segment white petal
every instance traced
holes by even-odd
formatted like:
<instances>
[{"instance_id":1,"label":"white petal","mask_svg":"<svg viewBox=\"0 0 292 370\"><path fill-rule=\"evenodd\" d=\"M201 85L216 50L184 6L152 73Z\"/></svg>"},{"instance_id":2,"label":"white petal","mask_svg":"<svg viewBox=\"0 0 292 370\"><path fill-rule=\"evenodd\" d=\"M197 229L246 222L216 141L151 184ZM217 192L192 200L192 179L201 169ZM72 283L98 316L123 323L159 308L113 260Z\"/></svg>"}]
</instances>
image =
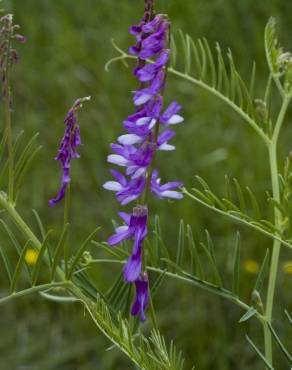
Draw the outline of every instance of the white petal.
<instances>
[{"instance_id":1,"label":"white petal","mask_svg":"<svg viewBox=\"0 0 292 370\"><path fill-rule=\"evenodd\" d=\"M146 124L149 123L149 122L151 118L149 117L141 117L143 118L139 118L136 122L136 125L141 126Z\"/></svg>"},{"instance_id":2,"label":"white petal","mask_svg":"<svg viewBox=\"0 0 292 370\"><path fill-rule=\"evenodd\" d=\"M165 190L167 191L163 191L161 194L162 197L165 197L173 199L181 199L183 198L183 194L179 192L170 190Z\"/></svg>"},{"instance_id":3,"label":"white petal","mask_svg":"<svg viewBox=\"0 0 292 370\"><path fill-rule=\"evenodd\" d=\"M140 136L133 134L126 134L118 137L118 142L123 145L130 145L138 143L143 141L143 137L142 139Z\"/></svg>"},{"instance_id":4,"label":"white petal","mask_svg":"<svg viewBox=\"0 0 292 370\"><path fill-rule=\"evenodd\" d=\"M122 225L124 226L120 226L116 228L115 227L115 232L118 233L124 232L128 230L128 226L126 225Z\"/></svg>"},{"instance_id":5,"label":"white petal","mask_svg":"<svg viewBox=\"0 0 292 370\"><path fill-rule=\"evenodd\" d=\"M152 95L150 94L145 93L143 94L137 98L134 99L135 106L136 105L140 105L144 104L149 100L151 99Z\"/></svg>"},{"instance_id":6,"label":"white petal","mask_svg":"<svg viewBox=\"0 0 292 370\"><path fill-rule=\"evenodd\" d=\"M123 200L121 203L121 205L125 205L129 203L133 200L137 199L137 196L135 195L130 195L124 199Z\"/></svg>"},{"instance_id":7,"label":"white petal","mask_svg":"<svg viewBox=\"0 0 292 370\"><path fill-rule=\"evenodd\" d=\"M141 167L139 168L138 168L132 176L132 179L134 179L138 178L144 174L147 168L145 167Z\"/></svg>"},{"instance_id":8,"label":"white petal","mask_svg":"<svg viewBox=\"0 0 292 370\"><path fill-rule=\"evenodd\" d=\"M128 164L128 160L123 157L123 156L115 154L112 154L108 156L107 159L108 162L111 163L121 166L127 166Z\"/></svg>"},{"instance_id":9,"label":"white petal","mask_svg":"<svg viewBox=\"0 0 292 370\"><path fill-rule=\"evenodd\" d=\"M152 119L149 125L149 128L152 129L156 123L158 121L156 119Z\"/></svg>"},{"instance_id":10,"label":"white petal","mask_svg":"<svg viewBox=\"0 0 292 370\"><path fill-rule=\"evenodd\" d=\"M159 146L159 150L170 151L175 150L175 146L165 143Z\"/></svg>"},{"instance_id":11,"label":"white petal","mask_svg":"<svg viewBox=\"0 0 292 370\"><path fill-rule=\"evenodd\" d=\"M116 191L121 191L123 188L121 184L115 181L107 181L107 182L103 184L103 188L107 189L105 190Z\"/></svg>"},{"instance_id":12,"label":"white petal","mask_svg":"<svg viewBox=\"0 0 292 370\"><path fill-rule=\"evenodd\" d=\"M184 118L182 116L175 114L167 121L167 124L176 124L180 123L184 121Z\"/></svg>"}]
</instances>

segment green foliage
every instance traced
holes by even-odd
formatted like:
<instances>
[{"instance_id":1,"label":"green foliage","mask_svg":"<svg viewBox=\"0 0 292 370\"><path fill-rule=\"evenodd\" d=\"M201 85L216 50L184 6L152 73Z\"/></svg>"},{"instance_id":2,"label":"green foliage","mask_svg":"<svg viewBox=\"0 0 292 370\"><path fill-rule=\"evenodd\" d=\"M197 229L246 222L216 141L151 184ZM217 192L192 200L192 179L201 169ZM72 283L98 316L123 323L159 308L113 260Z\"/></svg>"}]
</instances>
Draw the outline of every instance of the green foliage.
<instances>
[{"instance_id":1,"label":"green foliage","mask_svg":"<svg viewBox=\"0 0 292 370\"><path fill-rule=\"evenodd\" d=\"M196 35L208 29L209 44L204 37L196 41L181 32L172 39L172 66L169 73L180 78L171 88L182 97L189 123L181 137L183 147L166 172L177 172L189 184L192 174L200 172L208 181L200 179L200 188L186 194L205 206L244 225L248 229L241 231L241 246L239 246L239 233L231 245L228 236L230 230L208 211L197 207L195 202L183 202L183 206L159 205L160 218L155 218L153 236L147 240L148 270L152 280L152 295L157 301L159 323L166 332L171 328L171 335L190 354L190 362L195 358L200 368L247 369L249 363L255 365L246 346L242 345L239 358L239 347L229 345L242 336L235 327L229 330L229 322L238 320L238 311L228 310L216 300L216 318L211 331L221 339L210 344L208 324L215 299L183 287L184 282L220 296L246 311L240 321L246 321L253 316L263 320L260 292L264 291L270 260L265 258L253 288L251 303L247 304L253 282L244 274L242 262L248 254L262 258L270 240L277 240L291 249L289 226L290 220L290 170L288 165L281 178L282 196L281 202L268 194L268 203L263 195L267 186L267 175L259 146L252 135L247 137L239 127L229 125L224 107L207 99L205 95L196 95L196 104L189 104L194 94L193 83L216 96L255 129L268 146L272 131L270 108L271 93L267 91L266 98L258 99L258 89L254 80L263 84L262 57L257 60L257 80L255 62L248 78L241 77L251 67L245 62L258 53L256 41L263 24L257 21L263 10L255 3L233 3L220 18L216 13L222 6L221 2L185 2L183 6L162 0L158 6L169 11L184 29L192 24L192 34ZM74 201L70 243L64 234L58 239L56 230L47 233L38 213L33 211L41 240L30 239L26 234L19 236L18 231L12 230L7 215L2 213L4 231L1 242L2 270L8 275L14 292L11 296L4 280L2 284L3 302L34 292L42 292L44 298L62 302L74 302L79 299L103 333L117 342L107 353L99 343L98 351L95 339L89 344L94 350L76 365L83 369L92 366L93 353L98 353L97 365L104 369L128 368L113 349L118 347L142 369L182 369L183 360L172 344L167 348L159 332L153 332L149 339L143 336L130 321L121 318L128 317L131 292L120 276L112 284L116 270L111 265L124 263L131 246L126 244L121 248L109 248L105 243L95 242L93 257L88 251L94 232L84 239L96 225L96 220L105 226L113 208L111 201L102 194L96 202L92 202L93 189L99 188L104 175L101 161L97 176L87 174L97 167L96 146L104 158L115 127L104 123L120 121L127 111L124 90L127 82L126 75L115 69L105 76L100 72L105 59L101 56L110 52L105 41L112 35L125 45L120 32L122 25L130 24L139 13L125 2L117 4L101 1L97 5L90 0L87 5L64 1L52 5L44 1L37 3L28 1L22 4L20 18L34 17L27 30L38 54L28 50L18 72L22 79L17 97L28 103L27 114L17 108L15 116L28 133L40 128L41 136L46 143L43 159L53 157L56 145L56 131L52 117L62 117L65 110L63 102L74 99L76 91L92 90L96 103L84 121L84 144L82 156L86 167L86 176L81 168L74 168L76 189ZM17 175L15 190L21 190L15 200L28 218L32 200L34 208L41 209L59 176L53 163L31 168L32 161L38 154L35 135L25 146L22 134L14 140ZM67 345L68 351L62 360L49 356L46 345L44 352L51 361L38 362L36 366L43 369L70 368L89 341L90 328L85 326L83 316L77 321L75 313L62 314L66 309L63 304L59 326L72 328L73 320L79 340L78 346ZM289 91L289 55L285 54L283 62L273 77L282 94ZM23 262L26 242L38 247L37 264L32 269ZM218 133L223 147L228 147L228 166L217 154L216 149L204 163L204 154L218 145ZM269 54L279 47L272 22L267 25ZM55 76L46 80L46 90L37 75L37 66L27 74L21 69L39 63L46 76ZM55 208L51 214L46 208L41 216L50 230L60 214ZM220 188L218 173L233 174L226 178L227 195L219 198ZM269 206L282 214L282 225L276 225L268 213ZM1 188L6 188L8 167L4 153L2 164ZM232 44L233 54L222 52L220 46L211 47L220 32L220 45ZM283 344L268 323L271 334L285 359L289 360ZM14 368L24 361L19 352L19 363L14 367L12 359L5 360L7 351L3 351L5 367ZM256 354L270 368L274 369L261 351L251 342ZM203 242L196 240L199 228L209 229ZM0 147L0 154L5 152L6 134L4 130ZM249 228L269 237L268 240L254 237ZM289 134L281 147L283 153L289 149ZM206 134L206 124L214 123L212 135ZM272 3L266 4L266 14L275 12ZM64 282L58 273L66 271L69 282ZM53 310L56 323L56 305L47 305L45 310ZM121 57L115 58L126 63L127 55L120 49ZM192 325L177 325L177 317L181 318ZM227 260L224 255L228 245L232 247ZM288 2L282 14L290 15ZM169 281L169 277L180 284L179 289ZM178 226L172 227L175 219L182 219ZM57 282L51 281L52 267L54 272ZM241 74L235 64L235 60L240 61ZM255 192L239 183L248 183ZM98 261L101 271L92 268ZM102 89L96 93L96 80ZM288 300L283 295L278 305ZM282 369L282 361L279 356L277 363ZM99 257L104 253L109 254L110 258ZM15 248L14 252L8 249L11 243ZM0 346L10 348L3 340ZM196 117L196 125L192 124L192 116ZM236 365L228 359L232 357L236 359ZM22 181L29 172L29 181ZM282 274L279 280L286 287ZM218 108L219 115L214 114L214 107ZM236 175L241 181L231 180ZM103 237L110 232L105 228ZM194 336L193 332L200 332L200 336ZM190 158L193 162L190 174ZM97 34L96 23L100 26Z\"/></svg>"}]
</instances>

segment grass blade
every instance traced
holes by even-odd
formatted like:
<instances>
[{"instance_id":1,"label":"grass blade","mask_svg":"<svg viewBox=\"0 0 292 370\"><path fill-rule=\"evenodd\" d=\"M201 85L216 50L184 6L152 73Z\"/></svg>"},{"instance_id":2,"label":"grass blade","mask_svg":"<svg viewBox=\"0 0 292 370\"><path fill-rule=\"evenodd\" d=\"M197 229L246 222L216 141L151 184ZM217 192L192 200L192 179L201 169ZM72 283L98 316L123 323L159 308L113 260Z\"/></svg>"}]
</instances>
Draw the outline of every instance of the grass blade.
<instances>
[{"instance_id":1,"label":"grass blade","mask_svg":"<svg viewBox=\"0 0 292 370\"><path fill-rule=\"evenodd\" d=\"M52 264L51 278L52 282L54 280L57 267L60 260L60 259L64 244L66 240L69 227L69 226L68 222L64 227L60 238L54 254Z\"/></svg>"},{"instance_id":2,"label":"grass blade","mask_svg":"<svg viewBox=\"0 0 292 370\"><path fill-rule=\"evenodd\" d=\"M5 268L9 279L10 284L11 284L12 278L12 269L8 258L7 257L7 256L3 248L2 247L1 245L0 248L0 252L4 265Z\"/></svg>"},{"instance_id":3,"label":"grass blade","mask_svg":"<svg viewBox=\"0 0 292 370\"><path fill-rule=\"evenodd\" d=\"M187 225L187 234L188 242L191 258L191 271L200 279L204 278L203 277L203 272L200 260L200 257L195 243L194 240L191 226L189 225Z\"/></svg>"},{"instance_id":4,"label":"grass blade","mask_svg":"<svg viewBox=\"0 0 292 370\"><path fill-rule=\"evenodd\" d=\"M43 242L39 251L37 260L32 273L32 285L34 286L36 283L37 279L39 275L40 268L44 254L47 249L48 243L48 238L52 230L49 230L43 241Z\"/></svg>"},{"instance_id":5,"label":"grass blade","mask_svg":"<svg viewBox=\"0 0 292 370\"><path fill-rule=\"evenodd\" d=\"M290 365L292 365L292 358L291 356L283 344L273 328L270 322L267 323L272 335L279 346L284 355L287 359Z\"/></svg>"},{"instance_id":6,"label":"grass blade","mask_svg":"<svg viewBox=\"0 0 292 370\"><path fill-rule=\"evenodd\" d=\"M235 244L234 256L233 269L233 276L232 291L237 297L239 294L239 290L240 270L240 234L241 233L237 232Z\"/></svg>"},{"instance_id":7,"label":"grass blade","mask_svg":"<svg viewBox=\"0 0 292 370\"><path fill-rule=\"evenodd\" d=\"M70 279L74 271L74 269L78 263L88 245L92 240L93 237L100 228L101 227L97 227L85 240L80 247L77 252L70 267L68 274L68 279Z\"/></svg>"},{"instance_id":8,"label":"grass blade","mask_svg":"<svg viewBox=\"0 0 292 370\"><path fill-rule=\"evenodd\" d=\"M268 369L270 370L274 370L274 369L270 363L269 363L265 357L256 346L250 338L246 335L246 338L247 340L254 350L262 360L265 364Z\"/></svg>"},{"instance_id":9,"label":"grass blade","mask_svg":"<svg viewBox=\"0 0 292 370\"><path fill-rule=\"evenodd\" d=\"M255 290L260 293L261 290L267 273L269 261L269 249L267 249L264 259L258 274L257 279L255 284L254 289Z\"/></svg>"},{"instance_id":10,"label":"grass blade","mask_svg":"<svg viewBox=\"0 0 292 370\"><path fill-rule=\"evenodd\" d=\"M181 266L183 261L184 251L184 238L185 240L184 231L184 221L182 220L181 219L179 227L178 242L177 253L176 260L176 264L179 266Z\"/></svg>"},{"instance_id":11,"label":"grass blade","mask_svg":"<svg viewBox=\"0 0 292 370\"><path fill-rule=\"evenodd\" d=\"M16 288L16 285L18 281L22 268L25 262L25 256L27 249L28 246L30 242L30 240L28 240L25 244L25 246L23 247L18 261L12 278L10 288L11 293L14 293Z\"/></svg>"}]
</instances>

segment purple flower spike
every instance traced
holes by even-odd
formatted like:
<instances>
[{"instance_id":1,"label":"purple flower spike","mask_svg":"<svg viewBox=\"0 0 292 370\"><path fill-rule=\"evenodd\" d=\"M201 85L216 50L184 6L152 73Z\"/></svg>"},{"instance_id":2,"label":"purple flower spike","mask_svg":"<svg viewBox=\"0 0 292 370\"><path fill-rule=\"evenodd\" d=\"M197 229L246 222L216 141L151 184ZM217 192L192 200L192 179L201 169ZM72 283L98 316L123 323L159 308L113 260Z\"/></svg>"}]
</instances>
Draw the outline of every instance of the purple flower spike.
<instances>
[{"instance_id":1,"label":"purple flower spike","mask_svg":"<svg viewBox=\"0 0 292 370\"><path fill-rule=\"evenodd\" d=\"M77 123L77 110L82 107L82 102L90 100L90 97L84 97L75 101L73 105L68 112L64 120L65 126L65 131L59 147L57 155L55 158L57 160L61 163L63 174L61 182L61 186L59 192L56 197L49 201L49 206L55 206L58 202L62 200L65 195L67 187L70 182L70 170L71 162L72 158L79 158L80 156L77 151L78 146L81 144L80 129Z\"/></svg>"},{"instance_id":2,"label":"purple flower spike","mask_svg":"<svg viewBox=\"0 0 292 370\"><path fill-rule=\"evenodd\" d=\"M136 294L134 302L131 309L131 313L134 317L135 316L139 315L141 320L141 321L145 321L146 319L144 311L148 305L149 301L149 285L147 273L142 273L137 279L135 282L136 292Z\"/></svg>"},{"instance_id":3,"label":"purple flower spike","mask_svg":"<svg viewBox=\"0 0 292 370\"><path fill-rule=\"evenodd\" d=\"M116 245L124 240L133 240L132 252L124 268L124 280L136 284L136 297L132 309L132 315L139 315L141 320L145 320L144 311L149 301L148 281L147 274L142 271L143 251L143 242L147 233L147 197L150 191L159 198L180 199L184 196L176 189L184 184L180 182L169 182L161 185L157 170L153 170L157 151L170 151L176 148L168 143L176 134L167 127L183 122L183 117L179 114L181 107L176 101L172 102L168 107L163 109L164 97L163 97L166 86L167 67L171 52L169 45L170 24L166 16L161 14L155 15L154 6L154 0L145 0L145 9L143 18L139 24L131 27L130 32L136 38L136 44L129 49L129 53L137 57L137 66L133 72L139 83L139 89L134 91L133 100L135 107L135 113L129 115L123 122L126 133L119 136L117 144L111 144L112 153L107 158L108 162L124 169L124 174L112 169L111 172L115 181L108 181L102 186L106 189L115 192L117 199L123 206L137 199L138 204L130 215L126 213L119 213L125 224L116 228L115 233L108 240L108 244L112 246Z\"/></svg>"}]
</instances>

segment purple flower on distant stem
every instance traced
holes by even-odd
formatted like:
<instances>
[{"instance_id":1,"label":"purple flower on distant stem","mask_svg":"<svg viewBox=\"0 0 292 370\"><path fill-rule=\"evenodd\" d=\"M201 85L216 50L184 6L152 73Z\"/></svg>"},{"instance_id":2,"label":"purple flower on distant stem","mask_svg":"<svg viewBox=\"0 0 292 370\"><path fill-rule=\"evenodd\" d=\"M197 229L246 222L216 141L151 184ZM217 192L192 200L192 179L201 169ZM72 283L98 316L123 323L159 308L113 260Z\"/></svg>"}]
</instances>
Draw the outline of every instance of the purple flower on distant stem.
<instances>
[{"instance_id":1,"label":"purple flower on distant stem","mask_svg":"<svg viewBox=\"0 0 292 370\"><path fill-rule=\"evenodd\" d=\"M133 72L139 83L139 89L134 92L133 100L135 107L135 113L129 115L123 123L126 133L118 137L118 144L111 144L112 153L107 158L109 163L125 168L125 176L115 170L110 170L116 181L108 181L104 184L104 188L115 192L117 199L123 206L137 199L137 206L133 209L132 214L118 213L126 224L115 229L116 233L109 238L108 244L113 246L127 239L133 240L132 252L124 268L124 279L129 282L135 282L136 288L136 298L132 308L132 314L140 316L141 320L145 320L144 310L146 309L149 299L148 282L147 273L142 271L143 249L143 242L147 234L147 198L149 191L159 198L182 199L182 193L175 188L182 186L182 182L171 182L161 185L157 170L153 170L157 151L170 151L176 148L168 143L176 134L167 127L183 122L183 117L178 114L181 107L176 101L172 102L163 113L163 96L166 85L167 66L170 56L169 42L170 25L166 16L161 14L154 15L154 0L145 0L144 16L139 25L130 27L130 33L134 35L137 43L128 50L131 54L137 56L138 62ZM153 58L151 62L147 60Z\"/></svg>"},{"instance_id":2,"label":"purple flower on distant stem","mask_svg":"<svg viewBox=\"0 0 292 370\"><path fill-rule=\"evenodd\" d=\"M79 125L77 123L77 110L81 108L84 101L90 100L90 97L85 97L76 100L73 105L68 112L64 120L65 126L65 132L60 144L57 155L55 158L57 160L61 163L63 174L61 182L61 186L59 192L56 197L50 200L49 203L50 206L54 206L65 196L66 190L70 181L70 170L71 162L72 158L79 158L80 156L77 151L78 146L81 144L80 131Z\"/></svg>"},{"instance_id":3,"label":"purple flower on distant stem","mask_svg":"<svg viewBox=\"0 0 292 370\"><path fill-rule=\"evenodd\" d=\"M144 311L146 308L149 302L149 285L147 273L145 272L140 275L135 282L136 292L136 296L133 304L131 309L131 313L134 317L135 316L139 315L141 321L145 321L146 319Z\"/></svg>"}]
</instances>

